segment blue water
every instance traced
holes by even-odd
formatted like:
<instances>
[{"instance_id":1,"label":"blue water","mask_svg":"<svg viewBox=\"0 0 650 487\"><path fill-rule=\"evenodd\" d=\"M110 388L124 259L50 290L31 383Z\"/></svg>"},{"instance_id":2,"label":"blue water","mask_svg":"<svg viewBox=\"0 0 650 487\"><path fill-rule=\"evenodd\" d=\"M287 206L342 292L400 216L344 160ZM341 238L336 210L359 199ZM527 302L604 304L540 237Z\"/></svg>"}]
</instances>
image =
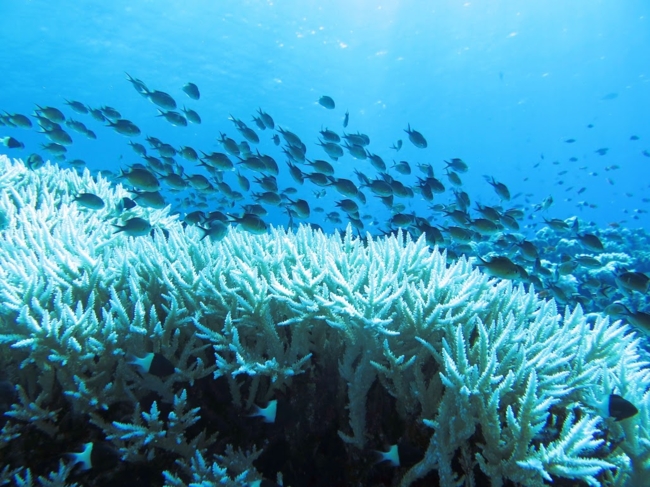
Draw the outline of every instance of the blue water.
<instances>
[{"instance_id":1,"label":"blue water","mask_svg":"<svg viewBox=\"0 0 650 487\"><path fill-rule=\"evenodd\" d=\"M307 157L327 159L316 143L321 126L341 131L344 111L350 110L349 132L359 131L372 137L369 149L387 160L409 160L415 174L400 179L413 185L418 163L431 163L443 181L443 159L462 158L471 168L463 177L465 191L476 201L496 206L500 200L481 176L489 175L507 184L515 197L510 204L529 208L551 195L555 201L543 217L564 218L577 215L602 227L615 223L632 228L650 226L644 197L650 195L649 160L641 151L650 149L650 127L647 116L650 94L650 5L642 1L497 1L483 2L419 1L396 2L360 1L124 1L98 2L5 1L0 9L1 110L30 114L37 104L64 107L64 98L78 100L94 107L111 105L149 134L176 145L188 145L205 151L222 150L216 139L220 131L236 136L229 114L249 122L258 107L273 115L276 124L298 133L308 146ZM117 169L139 161L124 138L86 116L63 110L98 133L95 141L77 135L67 157L84 159L90 169ZM156 115L156 106L139 96L125 78L125 72L175 97L179 104L195 109L204 118L201 126L174 127ZM3 150L13 156L24 158L47 140L37 132L0 126L0 136L12 135L26 144L26 150ZM295 186L285 169L281 151L272 144L268 130L261 133L260 151L273 155L281 166L282 187ZM353 178L353 168L375 175L368 161L357 161L347 155L335 165L337 176ZM324 199L313 201L314 186L306 182L299 195L330 212L340 196L330 189ZM391 213L371 196L361 214L372 214L380 227ZM403 130L410 124L428 138L429 148L423 151L410 144ZM417 197L404 201L408 210L425 215L430 204ZM201 100L191 101L180 89L189 80L201 89ZM337 102L336 110L326 110L316 102L325 93ZM286 224L286 214L277 212L268 218L269 222ZM402 138L405 146L397 155L387 147ZM433 203L448 203L451 199L449 190ZM593 151L605 147L610 151L603 157ZM186 211L179 201L175 201L175 210ZM233 173L225 180L236 187ZM321 214L309 220L322 223ZM539 212L527 224L539 221Z\"/></svg>"}]
</instances>

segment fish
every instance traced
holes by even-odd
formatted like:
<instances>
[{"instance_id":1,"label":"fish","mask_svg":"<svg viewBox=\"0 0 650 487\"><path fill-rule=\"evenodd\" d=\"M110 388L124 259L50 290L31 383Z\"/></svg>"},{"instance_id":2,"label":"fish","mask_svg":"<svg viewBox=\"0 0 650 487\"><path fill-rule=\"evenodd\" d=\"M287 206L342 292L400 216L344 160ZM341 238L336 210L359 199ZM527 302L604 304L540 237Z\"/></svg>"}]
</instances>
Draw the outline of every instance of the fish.
<instances>
[{"instance_id":1,"label":"fish","mask_svg":"<svg viewBox=\"0 0 650 487\"><path fill-rule=\"evenodd\" d=\"M637 415L639 411L631 402L616 394L610 394L608 404L608 412L610 417L614 418L615 421L621 421Z\"/></svg>"},{"instance_id":2,"label":"fish","mask_svg":"<svg viewBox=\"0 0 650 487\"><path fill-rule=\"evenodd\" d=\"M272 400L268 402L267 407L262 408L254 404L254 411L247 416L251 417L261 417L265 423L274 423L276 419L277 413L277 400Z\"/></svg>"},{"instance_id":3,"label":"fish","mask_svg":"<svg viewBox=\"0 0 650 487\"><path fill-rule=\"evenodd\" d=\"M5 120L8 120L12 124L17 127L22 128L32 128L32 123L30 119L26 116L21 114L16 113L12 114L5 112Z\"/></svg>"},{"instance_id":4,"label":"fish","mask_svg":"<svg viewBox=\"0 0 650 487\"><path fill-rule=\"evenodd\" d=\"M203 234L200 240L203 240L207 237L210 241L215 242L222 240L227 234L229 229L229 226L218 220L216 220L211 222L207 228L196 225Z\"/></svg>"},{"instance_id":5,"label":"fish","mask_svg":"<svg viewBox=\"0 0 650 487\"><path fill-rule=\"evenodd\" d=\"M478 265L485 268L487 274L504 279L519 279L522 275L520 266L518 266L511 261L507 256L496 256L487 261L478 256L480 262Z\"/></svg>"},{"instance_id":6,"label":"fish","mask_svg":"<svg viewBox=\"0 0 650 487\"><path fill-rule=\"evenodd\" d=\"M115 224L112 225L118 229L115 233L123 232L129 236L134 237L143 236L149 234L152 228L150 223L146 220L138 217L134 217L127 220L124 225L120 226Z\"/></svg>"},{"instance_id":7,"label":"fish","mask_svg":"<svg viewBox=\"0 0 650 487\"><path fill-rule=\"evenodd\" d=\"M427 148L428 144L426 140L423 135L419 132L411 129L409 123L408 128L404 130L408 135L411 142L415 147L423 149Z\"/></svg>"},{"instance_id":8,"label":"fish","mask_svg":"<svg viewBox=\"0 0 650 487\"><path fill-rule=\"evenodd\" d=\"M72 200L82 206L89 209L95 210L99 210L105 207L105 203L102 198L92 193L80 193Z\"/></svg>"},{"instance_id":9,"label":"fish","mask_svg":"<svg viewBox=\"0 0 650 487\"><path fill-rule=\"evenodd\" d=\"M615 281L618 286L629 291L634 291L645 294L648 292L650 285L650 278L645 273L639 272L624 272L615 276Z\"/></svg>"},{"instance_id":10,"label":"fish","mask_svg":"<svg viewBox=\"0 0 650 487\"><path fill-rule=\"evenodd\" d=\"M0 142L6 147L12 149L24 149L25 147L24 143L10 136L8 136L0 138Z\"/></svg>"},{"instance_id":11,"label":"fish","mask_svg":"<svg viewBox=\"0 0 650 487\"><path fill-rule=\"evenodd\" d=\"M119 119L114 121L108 120L107 121L109 125L108 126L112 128L117 132L122 135L131 137L140 135L141 131L134 123L128 120L124 119Z\"/></svg>"},{"instance_id":12,"label":"fish","mask_svg":"<svg viewBox=\"0 0 650 487\"><path fill-rule=\"evenodd\" d=\"M185 114L185 118L190 122L197 125L202 123L202 120L199 114L195 111L194 110L183 107L182 111Z\"/></svg>"},{"instance_id":13,"label":"fish","mask_svg":"<svg viewBox=\"0 0 650 487\"><path fill-rule=\"evenodd\" d=\"M188 122L186 118L180 113L176 111L170 110L164 111L159 109L159 116L163 117L171 124L175 126L187 126Z\"/></svg>"},{"instance_id":14,"label":"fish","mask_svg":"<svg viewBox=\"0 0 650 487\"><path fill-rule=\"evenodd\" d=\"M333 99L331 97L324 95L325 96L321 96L318 102L320 105L328 109L334 109L335 107L335 103Z\"/></svg>"},{"instance_id":15,"label":"fish","mask_svg":"<svg viewBox=\"0 0 650 487\"><path fill-rule=\"evenodd\" d=\"M199 100L200 98L200 93L198 88L196 84L189 82L182 87L182 91L193 100Z\"/></svg>"},{"instance_id":16,"label":"fish","mask_svg":"<svg viewBox=\"0 0 650 487\"><path fill-rule=\"evenodd\" d=\"M145 83L138 79L132 77L127 73L125 73L128 81L132 84L135 90L141 95L147 98L149 91Z\"/></svg>"},{"instance_id":17,"label":"fish","mask_svg":"<svg viewBox=\"0 0 650 487\"><path fill-rule=\"evenodd\" d=\"M63 113L57 108L48 106L44 107L40 107L38 104L37 107L36 113L52 122L57 123L62 123L65 121L65 117Z\"/></svg>"},{"instance_id":18,"label":"fish","mask_svg":"<svg viewBox=\"0 0 650 487\"><path fill-rule=\"evenodd\" d=\"M69 457L71 466L80 465L79 470L83 472L95 468L101 471L102 470L110 471L118 466L119 460L119 455L109 446L103 443L93 442L88 442L83 445L83 450L80 452L70 452L66 454Z\"/></svg>"},{"instance_id":19,"label":"fish","mask_svg":"<svg viewBox=\"0 0 650 487\"><path fill-rule=\"evenodd\" d=\"M129 355L127 362L130 365L135 365L142 373L149 374L159 377L166 377L176 373L176 369L172 362L160 353L155 353L151 352L141 357L134 355Z\"/></svg>"},{"instance_id":20,"label":"fish","mask_svg":"<svg viewBox=\"0 0 650 487\"><path fill-rule=\"evenodd\" d=\"M131 184L141 190L146 191L158 191L161 187L159 181L153 173L146 169L140 168L133 168L126 172L121 169L118 177L126 179Z\"/></svg>"},{"instance_id":21,"label":"fish","mask_svg":"<svg viewBox=\"0 0 650 487\"><path fill-rule=\"evenodd\" d=\"M502 183L498 182L492 177L484 176L484 177L488 182L494 189L497 194L502 200L509 201L511 198L510 192L506 185Z\"/></svg>"},{"instance_id":22,"label":"fish","mask_svg":"<svg viewBox=\"0 0 650 487\"><path fill-rule=\"evenodd\" d=\"M346 111L345 115L344 116L343 123L343 127L346 129L349 123L349 111Z\"/></svg>"},{"instance_id":23,"label":"fish","mask_svg":"<svg viewBox=\"0 0 650 487\"><path fill-rule=\"evenodd\" d=\"M168 94L164 92L156 90L151 91L147 90L145 92L146 97L153 103L164 109L171 110L175 110L177 107L176 101Z\"/></svg>"},{"instance_id":24,"label":"fish","mask_svg":"<svg viewBox=\"0 0 650 487\"><path fill-rule=\"evenodd\" d=\"M394 151L399 151L402 147L403 143L401 139L400 138L397 142L392 145L389 149L396 150Z\"/></svg>"}]
</instances>

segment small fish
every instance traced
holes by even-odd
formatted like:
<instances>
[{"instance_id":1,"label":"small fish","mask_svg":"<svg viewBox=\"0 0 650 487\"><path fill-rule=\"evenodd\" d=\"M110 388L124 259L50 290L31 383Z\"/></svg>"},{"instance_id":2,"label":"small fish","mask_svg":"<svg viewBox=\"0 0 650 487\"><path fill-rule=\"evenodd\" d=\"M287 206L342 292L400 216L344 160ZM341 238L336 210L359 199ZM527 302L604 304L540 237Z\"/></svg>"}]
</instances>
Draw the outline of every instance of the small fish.
<instances>
[{"instance_id":1,"label":"small fish","mask_svg":"<svg viewBox=\"0 0 650 487\"><path fill-rule=\"evenodd\" d=\"M194 110L183 107L183 112L188 121L194 124L201 124L202 122L200 115L195 111Z\"/></svg>"},{"instance_id":2,"label":"small fish","mask_svg":"<svg viewBox=\"0 0 650 487\"><path fill-rule=\"evenodd\" d=\"M408 175L411 174L411 168L408 162L406 161L400 161L399 163L395 163L392 167L399 173L404 175Z\"/></svg>"},{"instance_id":3,"label":"small fish","mask_svg":"<svg viewBox=\"0 0 650 487\"><path fill-rule=\"evenodd\" d=\"M570 138L569 139L565 139L564 142L567 143L572 144L570 143L575 143L576 141L576 139Z\"/></svg>"},{"instance_id":4,"label":"small fish","mask_svg":"<svg viewBox=\"0 0 650 487\"><path fill-rule=\"evenodd\" d=\"M130 355L127 363L130 365L135 365L144 373L152 374L158 377L165 377L174 374L176 370L172 362L160 353L149 353L141 357L133 355Z\"/></svg>"},{"instance_id":5,"label":"small fish","mask_svg":"<svg viewBox=\"0 0 650 487\"><path fill-rule=\"evenodd\" d=\"M622 397L612 393L609 397L608 412L610 417L614 418L615 421L621 421L637 415L639 411L633 404Z\"/></svg>"},{"instance_id":6,"label":"small fish","mask_svg":"<svg viewBox=\"0 0 650 487\"><path fill-rule=\"evenodd\" d=\"M636 291L644 294L647 293L650 286L650 278L646 274L639 272L623 272L615 277L617 285L622 288L631 291Z\"/></svg>"},{"instance_id":7,"label":"small fish","mask_svg":"<svg viewBox=\"0 0 650 487\"><path fill-rule=\"evenodd\" d=\"M509 201L511 198L510 193L506 185L502 183L498 182L492 177L484 176L488 183L493 186L494 189L497 194L502 200Z\"/></svg>"},{"instance_id":8,"label":"small fish","mask_svg":"<svg viewBox=\"0 0 650 487\"><path fill-rule=\"evenodd\" d=\"M226 236L228 232L229 226L220 221L216 220L210 223L209 227L205 228L203 227L197 226L203 233L201 240L205 239L207 237L210 241L215 242L222 240Z\"/></svg>"},{"instance_id":9,"label":"small fish","mask_svg":"<svg viewBox=\"0 0 650 487\"><path fill-rule=\"evenodd\" d=\"M159 109L159 116L163 117L171 124L175 126L187 126L188 122L186 118L180 113L172 110L164 111Z\"/></svg>"},{"instance_id":10,"label":"small fish","mask_svg":"<svg viewBox=\"0 0 650 487\"><path fill-rule=\"evenodd\" d=\"M127 73L125 73L128 81L132 84L135 90L141 95L145 97L146 97L149 92L148 88L146 87L145 83L138 79L132 77Z\"/></svg>"},{"instance_id":11,"label":"small fish","mask_svg":"<svg viewBox=\"0 0 650 487\"><path fill-rule=\"evenodd\" d=\"M177 105L174 99L168 94L164 92L155 90L151 91L147 90L145 93L151 102L165 109L170 110L176 110Z\"/></svg>"},{"instance_id":12,"label":"small fish","mask_svg":"<svg viewBox=\"0 0 650 487\"><path fill-rule=\"evenodd\" d=\"M609 148L601 148L594 151L594 152L602 156L606 155L609 150Z\"/></svg>"},{"instance_id":13,"label":"small fish","mask_svg":"<svg viewBox=\"0 0 650 487\"><path fill-rule=\"evenodd\" d=\"M119 461L119 457L117 453L108 446L102 443L88 442L83 445L84 447L81 452L71 452L66 454L71 460L72 466L79 464L81 465L80 470L84 472L93 468L105 469L109 471L117 466Z\"/></svg>"},{"instance_id":14,"label":"small fish","mask_svg":"<svg viewBox=\"0 0 650 487\"><path fill-rule=\"evenodd\" d=\"M37 104L37 113L42 116L54 123L62 123L65 121L65 117L63 113L58 109L54 107L41 107Z\"/></svg>"},{"instance_id":15,"label":"small fish","mask_svg":"<svg viewBox=\"0 0 650 487\"><path fill-rule=\"evenodd\" d=\"M119 178L124 178L131 184L141 190L146 191L158 191L160 188L160 183L154 174L146 169L138 168L134 168L127 172L124 172L124 170L120 170Z\"/></svg>"},{"instance_id":16,"label":"small fish","mask_svg":"<svg viewBox=\"0 0 650 487\"><path fill-rule=\"evenodd\" d=\"M8 148L13 149L24 149L25 147L24 143L21 142L14 138L10 136L5 136L7 137L0 138L0 142L5 146Z\"/></svg>"},{"instance_id":17,"label":"small fish","mask_svg":"<svg viewBox=\"0 0 650 487\"><path fill-rule=\"evenodd\" d=\"M522 275L521 268L512 262L508 257L502 256L493 257L490 261L486 261L479 256L478 258L482 262L478 265L485 268L487 274L504 279L519 279Z\"/></svg>"},{"instance_id":18,"label":"small fish","mask_svg":"<svg viewBox=\"0 0 650 487\"><path fill-rule=\"evenodd\" d=\"M102 198L92 193L81 193L75 197L73 201L82 206L89 209L98 210L104 208L105 204Z\"/></svg>"},{"instance_id":19,"label":"small fish","mask_svg":"<svg viewBox=\"0 0 650 487\"><path fill-rule=\"evenodd\" d=\"M639 137L635 135L631 135L633 136L630 136L629 140L634 141L640 140L639 139Z\"/></svg>"},{"instance_id":20,"label":"small fish","mask_svg":"<svg viewBox=\"0 0 650 487\"><path fill-rule=\"evenodd\" d=\"M66 104L74 111L81 114L88 114L88 109L83 103L76 101L69 101L71 100L64 99Z\"/></svg>"},{"instance_id":21,"label":"small fish","mask_svg":"<svg viewBox=\"0 0 650 487\"><path fill-rule=\"evenodd\" d=\"M335 107L335 103L333 99L331 97L324 95L325 96L321 96L318 102L320 105L328 109L334 109Z\"/></svg>"},{"instance_id":22,"label":"small fish","mask_svg":"<svg viewBox=\"0 0 650 487\"><path fill-rule=\"evenodd\" d=\"M345 129L348 125L349 121L349 111L346 111L345 116L344 114L343 126Z\"/></svg>"},{"instance_id":23,"label":"small fish","mask_svg":"<svg viewBox=\"0 0 650 487\"><path fill-rule=\"evenodd\" d=\"M400 139L389 148L396 151L399 151L402 147L403 143L401 139Z\"/></svg>"},{"instance_id":24,"label":"small fish","mask_svg":"<svg viewBox=\"0 0 650 487\"><path fill-rule=\"evenodd\" d=\"M255 405L254 406L254 412L248 415L250 417L261 417L265 423L274 423L276 419L277 411L277 400L270 400L266 408L261 408Z\"/></svg>"},{"instance_id":25,"label":"small fish","mask_svg":"<svg viewBox=\"0 0 650 487\"><path fill-rule=\"evenodd\" d=\"M191 99L195 100L199 100L200 96L200 93L198 88L196 84L189 82L183 86L182 91L186 93Z\"/></svg>"},{"instance_id":26,"label":"small fish","mask_svg":"<svg viewBox=\"0 0 650 487\"><path fill-rule=\"evenodd\" d=\"M124 225L120 226L115 224L112 225L118 229L115 233L123 232L130 236L135 237L147 235L151 230L151 224L146 220L138 217L134 217L127 220Z\"/></svg>"},{"instance_id":27,"label":"small fish","mask_svg":"<svg viewBox=\"0 0 650 487\"><path fill-rule=\"evenodd\" d=\"M267 113L263 112L259 107L258 109L258 114L259 114L262 121L268 130L269 129L274 129L274 121L272 117Z\"/></svg>"},{"instance_id":28,"label":"small fish","mask_svg":"<svg viewBox=\"0 0 650 487\"><path fill-rule=\"evenodd\" d=\"M15 113L11 114L6 112L6 119L12 124L17 127L24 128L32 128L32 123L27 116L20 114Z\"/></svg>"},{"instance_id":29,"label":"small fish","mask_svg":"<svg viewBox=\"0 0 650 487\"><path fill-rule=\"evenodd\" d=\"M409 136L409 140L418 148L425 148L429 145L423 135L419 132L411 129L409 123L408 128L404 130Z\"/></svg>"},{"instance_id":30,"label":"small fish","mask_svg":"<svg viewBox=\"0 0 650 487\"><path fill-rule=\"evenodd\" d=\"M119 119L114 121L107 120L110 127L120 134L127 136L138 136L141 132L139 128L132 122L128 120L124 119Z\"/></svg>"}]
</instances>

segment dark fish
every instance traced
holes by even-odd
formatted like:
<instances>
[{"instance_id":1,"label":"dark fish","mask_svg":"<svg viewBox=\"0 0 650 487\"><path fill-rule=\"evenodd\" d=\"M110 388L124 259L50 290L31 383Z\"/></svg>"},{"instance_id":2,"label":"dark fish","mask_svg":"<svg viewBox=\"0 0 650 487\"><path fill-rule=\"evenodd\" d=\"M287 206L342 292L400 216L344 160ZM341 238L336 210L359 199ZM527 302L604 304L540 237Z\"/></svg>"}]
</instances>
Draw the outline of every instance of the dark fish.
<instances>
[{"instance_id":1,"label":"dark fish","mask_svg":"<svg viewBox=\"0 0 650 487\"><path fill-rule=\"evenodd\" d=\"M609 149L610 148L601 148L599 149L594 152L602 156L606 155Z\"/></svg>"},{"instance_id":2,"label":"dark fish","mask_svg":"<svg viewBox=\"0 0 650 487\"><path fill-rule=\"evenodd\" d=\"M633 136L630 136L629 140L634 141L640 140L639 139L639 137L635 135L631 135Z\"/></svg>"},{"instance_id":3,"label":"dark fish","mask_svg":"<svg viewBox=\"0 0 650 487\"><path fill-rule=\"evenodd\" d=\"M502 183L498 182L492 177L484 176L488 183L493 186L494 189L497 194L502 200L509 201L511 198L510 193L506 185Z\"/></svg>"},{"instance_id":4,"label":"dark fish","mask_svg":"<svg viewBox=\"0 0 650 487\"><path fill-rule=\"evenodd\" d=\"M73 201L82 206L89 209L98 210L104 208L105 204L102 198L92 193L81 193L75 197Z\"/></svg>"},{"instance_id":5,"label":"dark fish","mask_svg":"<svg viewBox=\"0 0 650 487\"><path fill-rule=\"evenodd\" d=\"M202 122L200 115L195 111L194 110L183 107L183 112L188 121L195 124L201 124Z\"/></svg>"},{"instance_id":6,"label":"dark fish","mask_svg":"<svg viewBox=\"0 0 650 487\"><path fill-rule=\"evenodd\" d=\"M71 461L71 466L81 464L80 471L86 471L94 468L100 471L110 471L118 465L119 461L119 455L106 444L94 442L89 442L84 444L84 449L80 452L72 452L67 454Z\"/></svg>"},{"instance_id":7,"label":"dark fish","mask_svg":"<svg viewBox=\"0 0 650 487\"><path fill-rule=\"evenodd\" d=\"M392 167L399 173L404 175L408 175L411 174L411 168L408 162L406 161L400 161L399 163L395 163Z\"/></svg>"},{"instance_id":8,"label":"dark fish","mask_svg":"<svg viewBox=\"0 0 650 487\"><path fill-rule=\"evenodd\" d=\"M262 110L258 108L258 114L259 114L262 121L266 127L266 128L270 129L274 129L274 121L272 117L267 113L263 112Z\"/></svg>"},{"instance_id":9,"label":"dark fish","mask_svg":"<svg viewBox=\"0 0 650 487\"><path fill-rule=\"evenodd\" d=\"M426 140L420 132L410 129L410 123L405 131L409 136L409 140L418 148L426 148L428 145Z\"/></svg>"},{"instance_id":10,"label":"dark fish","mask_svg":"<svg viewBox=\"0 0 650 487\"><path fill-rule=\"evenodd\" d=\"M486 261L479 256L478 258L481 262L480 266L484 267L487 273L490 275L504 279L519 279L522 275L521 268L512 262L508 257L502 256L493 257L490 261Z\"/></svg>"},{"instance_id":11,"label":"dark fish","mask_svg":"<svg viewBox=\"0 0 650 487\"><path fill-rule=\"evenodd\" d=\"M324 137L322 138L327 142L339 143L341 139L339 135L336 133L328 129L320 130L320 134Z\"/></svg>"},{"instance_id":12,"label":"dark fish","mask_svg":"<svg viewBox=\"0 0 650 487\"><path fill-rule=\"evenodd\" d=\"M55 143L49 143L47 144L41 144L41 147L45 150L53 154L58 155L65 154L68 150L63 146L59 144Z\"/></svg>"},{"instance_id":13,"label":"dark fish","mask_svg":"<svg viewBox=\"0 0 650 487\"><path fill-rule=\"evenodd\" d=\"M112 225L118 229L115 233L123 232L130 236L135 237L147 235L151 230L151 224L146 220L138 217L134 217L127 220L124 225L120 226L114 224Z\"/></svg>"},{"instance_id":14,"label":"dark fish","mask_svg":"<svg viewBox=\"0 0 650 487\"><path fill-rule=\"evenodd\" d=\"M13 149L24 149L24 144L16 139L10 136L5 136L7 137L0 138L0 142L5 146L8 148Z\"/></svg>"},{"instance_id":15,"label":"dark fish","mask_svg":"<svg viewBox=\"0 0 650 487\"><path fill-rule=\"evenodd\" d=\"M226 236L228 232L229 226L218 220L216 220L211 222L209 226L206 228L199 226L196 227L203 232L203 234L200 240L203 240L207 237L210 241L215 242L222 240Z\"/></svg>"},{"instance_id":16,"label":"dark fish","mask_svg":"<svg viewBox=\"0 0 650 487\"><path fill-rule=\"evenodd\" d=\"M200 97L200 93L198 88L196 84L189 82L183 86L182 91L186 93L190 98L194 100L198 100Z\"/></svg>"},{"instance_id":17,"label":"dark fish","mask_svg":"<svg viewBox=\"0 0 650 487\"><path fill-rule=\"evenodd\" d=\"M639 412L637 408L630 402L620 396L612 393L609 397L609 401L608 408L609 416L613 417L615 421L619 421L635 416Z\"/></svg>"},{"instance_id":18,"label":"dark fish","mask_svg":"<svg viewBox=\"0 0 650 487\"><path fill-rule=\"evenodd\" d=\"M570 139L565 139L564 143L572 143L576 142L576 140L572 138L568 138Z\"/></svg>"},{"instance_id":19,"label":"dark fish","mask_svg":"<svg viewBox=\"0 0 650 487\"><path fill-rule=\"evenodd\" d=\"M36 153L33 153L28 156L26 163L26 165L30 170L35 170L43 166L44 165L44 161L41 155Z\"/></svg>"},{"instance_id":20,"label":"dark fish","mask_svg":"<svg viewBox=\"0 0 650 487\"><path fill-rule=\"evenodd\" d=\"M349 111L346 111L345 116L344 114L343 126L345 129L348 125L349 121Z\"/></svg>"},{"instance_id":21,"label":"dark fish","mask_svg":"<svg viewBox=\"0 0 650 487\"><path fill-rule=\"evenodd\" d=\"M175 126L187 126L188 123L186 118L178 112L170 110L168 111L164 111L159 109L159 116L163 117L171 124Z\"/></svg>"},{"instance_id":22,"label":"dark fish","mask_svg":"<svg viewBox=\"0 0 650 487\"><path fill-rule=\"evenodd\" d=\"M151 91L146 90L146 95L151 102L163 108L168 110L172 110L176 109L177 105L174 99L168 94L164 92L155 90Z\"/></svg>"},{"instance_id":23,"label":"dark fish","mask_svg":"<svg viewBox=\"0 0 650 487\"><path fill-rule=\"evenodd\" d=\"M134 168L127 172L120 170L119 178L124 178L131 184L141 190L146 191L158 191L160 188L160 184L155 175L146 169L140 168Z\"/></svg>"},{"instance_id":24,"label":"dark fish","mask_svg":"<svg viewBox=\"0 0 650 487\"><path fill-rule=\"evenodd\" d=\"M89 108L89 110L91 117L97 121L102 122L106 121L106 118L100 109L97 109Z\"/></svg>"},{"instance_id":25,"label":"dark fish","mask_svg":"<svg viewBox=\"0 0 650 487\"><path fill-rule=\"evenodd\" d=\"M114 108L108 106L104 106L100 108L100 109L103 115L108 118L115 120L122 118L120 112L118 111Z\"/></svg>"},{"instance_id":26,"label":"dark fish","mask_svg":"<svg viewBox=\"0 0 650 487\"><path fill-rule=\"evenodd\" d=\"M325 96L321 96L318 102L320 105L328 109L334 109L335 107L335 103L333 99L331 97L324 95Z\"/></svg>"},{"instance_id":27,"label":"dark fish","mask_svg":"<svg viewBox=\"0 0 650 487\"><path fill-rule=\"evenodd\" d=\"M65 120L65 116L61 111L56 108L52 107L41 107L38 105L36 105L38 109L37 112L40 115L55 123L63 123Z\"/></svg>"},{"instance_id":28,"label":"dark fish","mask_svg":"<svg viewBox=\"0 0 650 487\"><path fill-rule=\"evenodd\" d=\"M399 139L396 143L391 146L390 149L392 149L396 151L399 151L401 148L403 143L401 139Z\"/></svg>"},{"instance_id":29,"label":"dark fish","mask_svg":"<svg viewBox=\"0 0 650 487\"><path fill-rule=\"evenodd\" d=\"M631 291L636 291L644 294L647 293L650 285L650 278L646 274L639 272L623 272L615 277L615 280L619 287Z\"/></svg>"},{"instance_id":30,"label":"dark fish","mask_svg":"<svg viewBox=\"0 0 650 487\"><path fill-rule=\"evenodd\" d=\"M76 101L72 101L65 99L64 99L66 104L73 110L78 113L83 114L88 114L88 109L83 103Z\"/></svg>"},{"instance_id":31,"label":"dark fish","mask_svg":"<svg viewBox=\"0 0 650 487\"><path fill-rule=\"evenodd\" d=\"M133 86L136 91L141 95L145 97L147 97L149 92L148 88L146 87L145 83L138 79L133 78L127 73L125 73L127 77L127 79Z\"/></svg>"},{"instance_id":32,"label":"dark fish","mask_svg":"<svg viewBox=\"0 0 650 487\"><path fill-rule=\"evenodd\" d=\"M107 120L110 127L111 127L117 132L128 137L140 135L141 131L134 123L128 120L124 119L119 119L115 121Z\"/></svg>"},{"instance_id":33,"label":"dark fish","mask_svg":"<svg viewBox=\"0 0 650 487\"><path fill-rule=\"evenodd\" d=\"M237 223L245 229L251 233L257 234L261 234L266 233L268 227L266 223L256 214L247 213L240 217L234 216L229 215L231 219L230 221Z\"/></svg>"},{"instance_id":34,"label":"dark fish","mask_svg":"<svg viewBox=\"0 0 650 487\"><path fill-rule=\"evenodd\" d=\"M5 112L6 116L10 123L17 127L24 128L32 128L32 123L28 117L24 115L15 113L11 114Z\"/></svg>"},{"instance_id":35,"label":"dark fish","mask_svg":"<svg viewBox=\"0 0 650 487\"><path fill-rule=\"evenodd\" d=\"M142 372L154 375L160 377L165 377L174 374L176 370L172 362L160 353L149 353L141 357L131 355L129 358L128 364L137 366Z\"/></svg>"}]
</instances>

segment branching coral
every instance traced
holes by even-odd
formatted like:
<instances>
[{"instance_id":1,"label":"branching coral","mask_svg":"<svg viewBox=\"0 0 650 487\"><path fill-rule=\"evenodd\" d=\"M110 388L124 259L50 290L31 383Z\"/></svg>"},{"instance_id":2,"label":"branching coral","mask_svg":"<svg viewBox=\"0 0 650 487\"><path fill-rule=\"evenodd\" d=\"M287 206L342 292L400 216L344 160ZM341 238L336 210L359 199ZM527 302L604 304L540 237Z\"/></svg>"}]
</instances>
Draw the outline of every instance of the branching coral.
<instances>
[{"instance_id":1,"label":"branching coral","mask_svg":"<svg viewBox=\"0 0 650 487\"><path fill-rule=\"evenodd\" d=\"M221 242L202 241L196 228L185 228L165 210L135 209L115 215L123 188L47 165L33 172L20 163L0 159L0 210L6 217L6 228L0 231L0 355L19 393L0 437L0 449L16 441L16 428L29 428L56 437L68 409L94 430L88 441L107 441L126 464L162 456L176 465L159 470L169 486L208 485L209 481L243 486L261 478L253 463L265 446L239 434L216 441L216 430L206 418L221 420L207 405L205 393L194 395L197 385L226 381L232 410L245 420L253 406L281 397L297 410L294 420L304 426L288 433L289 441L305 441L304 424L313 425L325 385L341 394L328 400L338 437L351 460L389 436L368 426L382 423L375 415L385 402L403 426L401 434L422 449L419 460L398 472L402 487L428 475L437 475L442 485L477 485L477 476L488 477L494 486L510 481L533 487L556 478L579 479L590 485L614 485L649 474L650 433L647 428L649 374L644 352L628 326L599 318L589 323L578 308L560 315L554 302L538 300L533 290L488 278L463 258L448 266L445 255L405 236L375 239L323 234L302 226L296 233L275 229L264 235L253 235L233 227ZM639 415L616 424L597 404L614 391L639 407ZM175 373L161 377L139 371L125 357L155 353L174 364ZM113 231L112 222L134 216L145 218L153 224L153 234L135 238ZM94 192L106 201L105 209L94 211L78 208L72 198L79 192ZM16 483L32 471L6 470ZM372 467L359 461L358 471Z\"/></svg>"}]
</instances>

